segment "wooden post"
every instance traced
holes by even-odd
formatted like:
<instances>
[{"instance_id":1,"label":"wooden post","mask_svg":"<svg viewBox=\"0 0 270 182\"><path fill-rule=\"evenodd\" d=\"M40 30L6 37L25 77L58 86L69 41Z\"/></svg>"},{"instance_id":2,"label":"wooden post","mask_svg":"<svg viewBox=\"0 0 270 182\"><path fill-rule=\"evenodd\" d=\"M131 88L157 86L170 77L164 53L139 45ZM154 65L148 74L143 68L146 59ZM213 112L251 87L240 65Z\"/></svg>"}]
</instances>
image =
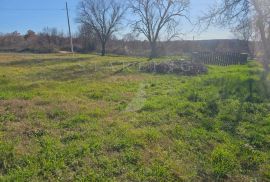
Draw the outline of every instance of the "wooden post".
<instances>
[{"instance_id":1,"label":"wooden post","mask_svg":"<svg viewBox=\"0 0 270 182\"><path fill-rule=\"evenodd\" d=\"M242 64L246 64L248 60L248 54L247 53L243 53L241 54L242 60Z\"/></svg>"},{"instance_id":2,"label":"wooden post","mask_svg":"<svg viewBox=\"0 0 270 182\"><path fill-rule=\"evenodd\" d=\"M67 18L68 24L69 34L70 40L71 52L74 53L73 42L71 31L70 24L69 13L68 4L66 0L66 8Z\"/></svg>"},{"instance_id":3,"label":"wooden post","mask_svg":"<svg viewBox=\"0 0 270 182\"><path fill-rule=\"evenodd\" d=\"M193 52L192 55L192 62L193 62L197 63L198 61L198 54L200 53L196 52Z\"/></svg>"}]
</instances>

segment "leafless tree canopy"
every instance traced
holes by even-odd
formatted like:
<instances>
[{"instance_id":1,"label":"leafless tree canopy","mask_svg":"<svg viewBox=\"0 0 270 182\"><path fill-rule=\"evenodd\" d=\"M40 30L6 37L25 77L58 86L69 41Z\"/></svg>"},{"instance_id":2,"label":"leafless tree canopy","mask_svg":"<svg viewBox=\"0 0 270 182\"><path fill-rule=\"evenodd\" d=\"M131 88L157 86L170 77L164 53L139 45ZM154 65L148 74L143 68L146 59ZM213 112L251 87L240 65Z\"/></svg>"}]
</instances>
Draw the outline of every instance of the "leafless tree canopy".
<instances>
[{"instance_id":1,"label":"leafless tree canopy","mask_svg":"<svg viewBox=\"0 0 270 182\"><path fill-rule=\"evenodd\" d=\"M104 56L106 51L105 50L106 44L112 35L114 33L117 31L123 17L125 10L120 2L121 1L113 0L82 0L80 4L78 22L85 25L88 27L92 28L96 33L101 43L102 47L102 55Z\"/></svg>"},{"instance_id":2,"label":"leafless tree canopy","mask_svg":"<svg viewBox=\"0 0 270 182\"><path fill-rule=\"evenodd\" d=\"M206 21L207 25L208 26L212 24L218 25L220 26L233 27L243 22L247 23L250 18L250 0L220 0L216 1L216 4L209 8L208 12L199 20L204 21Z\"/></svg>"},{"instance_id":3,"label":"leafless tree canopy","mask_svg":"<svg viewBox=\"0 0 270 182\"><path fill-rule=\"evenodd\" d=\"M200 18L200 22L205 23L206 27L212 24L225 27L224 26L232 28L233 31L242 34L243 39L248 39L253 36L256 40L260 40L262 45L262 51L264 56L263 56L266 68L268 69L268 67L270 56L269 50L270 50L270 0L217 0L215 5L210 8L210 9L204 16Z\"/></svg>"},{"instance_id":4,"label":"leafless tree canopy","mask_svg":"<svg viewBox=\"0 0 270 182\"><path fill-rule=\"evenodd\" d=\"M135 15L136 20L133 26L134 30L143 34L147 38L150 43L151 49L151 57L156 57L157 55L156 48L157 42L160 37L161 32L166 30L170 35L171 38L177 35L175 29L178 25L181 16L187 18L187 10L189 6L189 0L130 0L130 6L134 15Z\"/></svg>"},{"instance_id":5,"label":"leafless tree canopy","mask_svg":"<svg viewBox=\"0 0 270 182\"><path fill-rule=\"evenodd\" d=\"M95 31L90 27L85 24L83 24L79 27L78 31L78 35L77 35L81 44L82 50L83 52L87 52L96 50L99 40Z\"/></svg>"}]
</instances>

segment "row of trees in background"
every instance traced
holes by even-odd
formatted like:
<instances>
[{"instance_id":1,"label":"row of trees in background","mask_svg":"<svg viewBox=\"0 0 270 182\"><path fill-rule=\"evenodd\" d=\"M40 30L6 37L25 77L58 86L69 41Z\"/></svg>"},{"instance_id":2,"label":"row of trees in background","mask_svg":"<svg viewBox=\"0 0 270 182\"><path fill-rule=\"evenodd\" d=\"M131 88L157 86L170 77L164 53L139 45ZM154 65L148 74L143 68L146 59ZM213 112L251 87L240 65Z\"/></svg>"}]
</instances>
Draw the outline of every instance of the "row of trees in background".
<instances>
[{"instance_id":1,"label":"row of trees in background","mask_svg":"<svg viewBox=\"0 0 270 182\"><path fill-rule=\"evenodd\" d=\"M140 34L144 35L149 42L151 50L150 58L157 57L157 42L161 39L160 35L167 32L170 37L170 39L177 36L177 28L180 21L182 17L187 18L187 10L189 6L189 0L130 0L124 3L118 0L82 0L79 7L79 11L78 22L82 24L85 27L89 27L90 30L95 32L101 44L102 48L102 54L104 57L105 53L106 44L113 34L119 30L119 25L123 22L125 13L130 9L129 15L132 16L132 21L131 26L134 32Z\"/></svg>"},{"instance_id":2,"label":"row of trees in background","mask_svg":"<svg viewBox=\"0 0 270 182\"><path fill-rule=\"evenodd\" d=\"M70 51L70 44L68 36L54 28L45 28L43 32L37 33L31 30L29 30L24 36L17 32L9 33L0 35L0 51L24 52L45 53L52 53L62 51ZM226 52L226 51L233 52L248 52L253 55L250 48L254 47L254 43L243 40L238 40L212 40L190 41L192 40L166 41L158 42L156 49L158 53L158 56L166 56L181 55L194 52L207 52L211 51ZM123 38L119 39L113 36L107 41L106 47L107 52L113 54L136 56L149 56L151 53L151 48L148 41L137 40L132 34L128 33ZM99 39L94 32L89 31L89 28L82 26L77 34L74 35L74 51L82 53L97 52L101 52L101 47Z\"/></svg>"},{"instance_id":3,"label":"row of trees in background","mask_svg":"<svg viewBox=\"0 0 270 182\"><path fill-rule=\"evenodd\" d=\"M189 21L188 14L188 9L190 4L190 0L130 0L123 4L123 3L117 0L111 0L107 1L103 0L82 0L79 10L80 13L78 17L79 23L90 28L88 30L93 30L99 37L102 47L102 55L105 55L105 50L106 44L110 38L118 29L124 17L125 12L128 11L129 16L132 16L130 26L134 33L140 34L144 36L148 42L151 49L150 56L152 58L157 56L158 48L158 44L166 34L168 41L175 37L180 33L178 27L180 21L184 19ZM227 26L234 32L247 41L252 40L258 43L259 50L262 54L265 67L267 68L269 63L270 53L269 55L270 45L270 0L217 0L215 5L202 17L199 20L198 27L204 27L208 28L209 25Z\"/></svg>"},{"instance_id":4,"label":"row of trees in background","mask_svg":"<svg viewBox=\"0 0 270 182\"><path fill-rule=\"evenodd\" d=\"M218 4L216 4L206 12L205 16L201 17L196 25L201 30L208 27L209 25L228 26L233 31L240 35L246 41L210 41L206 42L194 41L170 41L181 33L179 29L179 22L185 20L189 21L188 12L190 3L189 0L130 0L126 1L114 0L81 0L78 9L77 21L80 25L79 32L74 38L75 51L86 52L100 50L102 55L105 55L106 50L113 53L145 56L147 53L152 58L161 55L171 55L171 54L196 51L247 51L249 45L252 49L257 43L266 67L268 67L270 54L270 0L216 0ZM38 34L30 30L26 35L20 35L17 31L10 34L0 35L0 50L16 50L38 52L54 52L60 50L69 51L69 40L64 34L52 28L47 28ZM127 34L119 41L115 36L118 31L129 26L132 32ZM144 42L139 40L145 39Z\"/></svg>"},{"instance_id":5,"label":"row of trees in background","mask_svg":"<svg viewBox=\"0 0 270 182\"><path fill-rule=\"evenodd\" d=\"M51 52L55 52L58 47L60 47L64 48L63 45L68 46L68 41L67 39L62 32L60 32L55 28L44 28L42 32L38 33L34 32L35 31L30 30L24 35L22 35L16 31L11 33L3 34L0 35L0 50L3 51L11 51L22 52L26 51L31 52L46 53Z\"/></svg>"},{"instance_id":6,"label":"row of trees in background","mask_svg":"<svg viewBox=\"0 0 270 182\"><path fill-rule=\"evenodd\" d=\"M12 32L13 33L0 34L0 51L3 52L11 51L16 52L22 52L45 53L52 53L62 51L70 51L70 42L69 37L60 31L56 28L52 28L46 27L40 32L35 32L32 30L28 30L26 34L22 34L16 31ZM74 47L76 52L80 52L84 53L89 52L96 51L99 44L98 39L97 41L96 36L88 27L80 26L78 33L74 34Z\"/></svg>"},{"instance_id":7,"label":"row of trees in background","mask_svg":"<svg viewBox=\"0 0 270 182\"><path fill-rule=\"evenodd\" d=\"M179 23L183 18L189 20L188 16L188 9L190 4L190 0L130 0L123 4L120 0L82 0L79 9L80 13L78 17L79 22L84 25L95 31L99 38L102 45L102 55L105 55L105 49L107 41L112 35L112 34L118 30L118 26L121 22L123 20L125 11L129 10L129 15L133 17L131 23L134 32L144 35L148 41L151 49L150 57L152 58L157 56L157 42L161 40L161 35L168 34L168 41L179 33L178 27ZM270 0L216 0L217 4L215 4L204 16L199 19L199 25L207 27L212 24L222 26L227 26L248 40L252 37L254 41L260 42L263 61L266 69L269 70L270 48Z\"/></svg>"}]
</instances>

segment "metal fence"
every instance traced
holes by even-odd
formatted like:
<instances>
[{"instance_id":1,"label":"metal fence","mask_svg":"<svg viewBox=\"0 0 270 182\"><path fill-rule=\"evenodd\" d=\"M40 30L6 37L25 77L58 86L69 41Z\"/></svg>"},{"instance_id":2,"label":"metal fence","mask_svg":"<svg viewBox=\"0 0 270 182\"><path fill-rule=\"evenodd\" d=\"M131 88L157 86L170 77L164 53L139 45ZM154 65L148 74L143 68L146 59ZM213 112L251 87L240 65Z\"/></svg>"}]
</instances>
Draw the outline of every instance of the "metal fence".
<instances>
[{"instance_id":1,"label":"metal fence","mask_svg":"<svg viewBox=\"0 0 270 182\"><path fill-rule=\"evenodd\" d=\"M193 53L192 54L192 61L194 62L212 65L217 65L224 66L233 65L246 64L248 60L248 54L244 53L223 52L195 52Z\"/></svg>"}]
</instances>

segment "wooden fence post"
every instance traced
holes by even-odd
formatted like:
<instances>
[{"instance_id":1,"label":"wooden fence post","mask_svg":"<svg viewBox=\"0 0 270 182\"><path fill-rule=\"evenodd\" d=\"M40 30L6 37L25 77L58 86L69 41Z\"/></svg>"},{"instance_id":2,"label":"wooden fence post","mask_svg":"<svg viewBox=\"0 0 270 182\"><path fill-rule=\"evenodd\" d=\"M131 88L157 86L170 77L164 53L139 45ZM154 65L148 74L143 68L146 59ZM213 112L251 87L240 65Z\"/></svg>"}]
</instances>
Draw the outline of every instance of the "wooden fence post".
<instances>
[{"instance_id":1,"label":"wooden fence post","mask_svg":"<svg viewBox=\"0 0 270 182\"><path fill-rule=\"evenodd\" d=\"M192 62L198 63L199 62L198 59L198 54L200 53L196 52L193 52L192 55Z\"/></svg>"},{"instance_id":2,"label":"wooden fence post","mask_svg":"<svg viewBox=\"0 0 270 182\"><path fill-rule=\"evenodd\" d=\"M240 54L242 59L241 60L241 64L246 64L248 59L248 54L247 53L243 53L241 54Z\"/></svg>"}]
</instances>

